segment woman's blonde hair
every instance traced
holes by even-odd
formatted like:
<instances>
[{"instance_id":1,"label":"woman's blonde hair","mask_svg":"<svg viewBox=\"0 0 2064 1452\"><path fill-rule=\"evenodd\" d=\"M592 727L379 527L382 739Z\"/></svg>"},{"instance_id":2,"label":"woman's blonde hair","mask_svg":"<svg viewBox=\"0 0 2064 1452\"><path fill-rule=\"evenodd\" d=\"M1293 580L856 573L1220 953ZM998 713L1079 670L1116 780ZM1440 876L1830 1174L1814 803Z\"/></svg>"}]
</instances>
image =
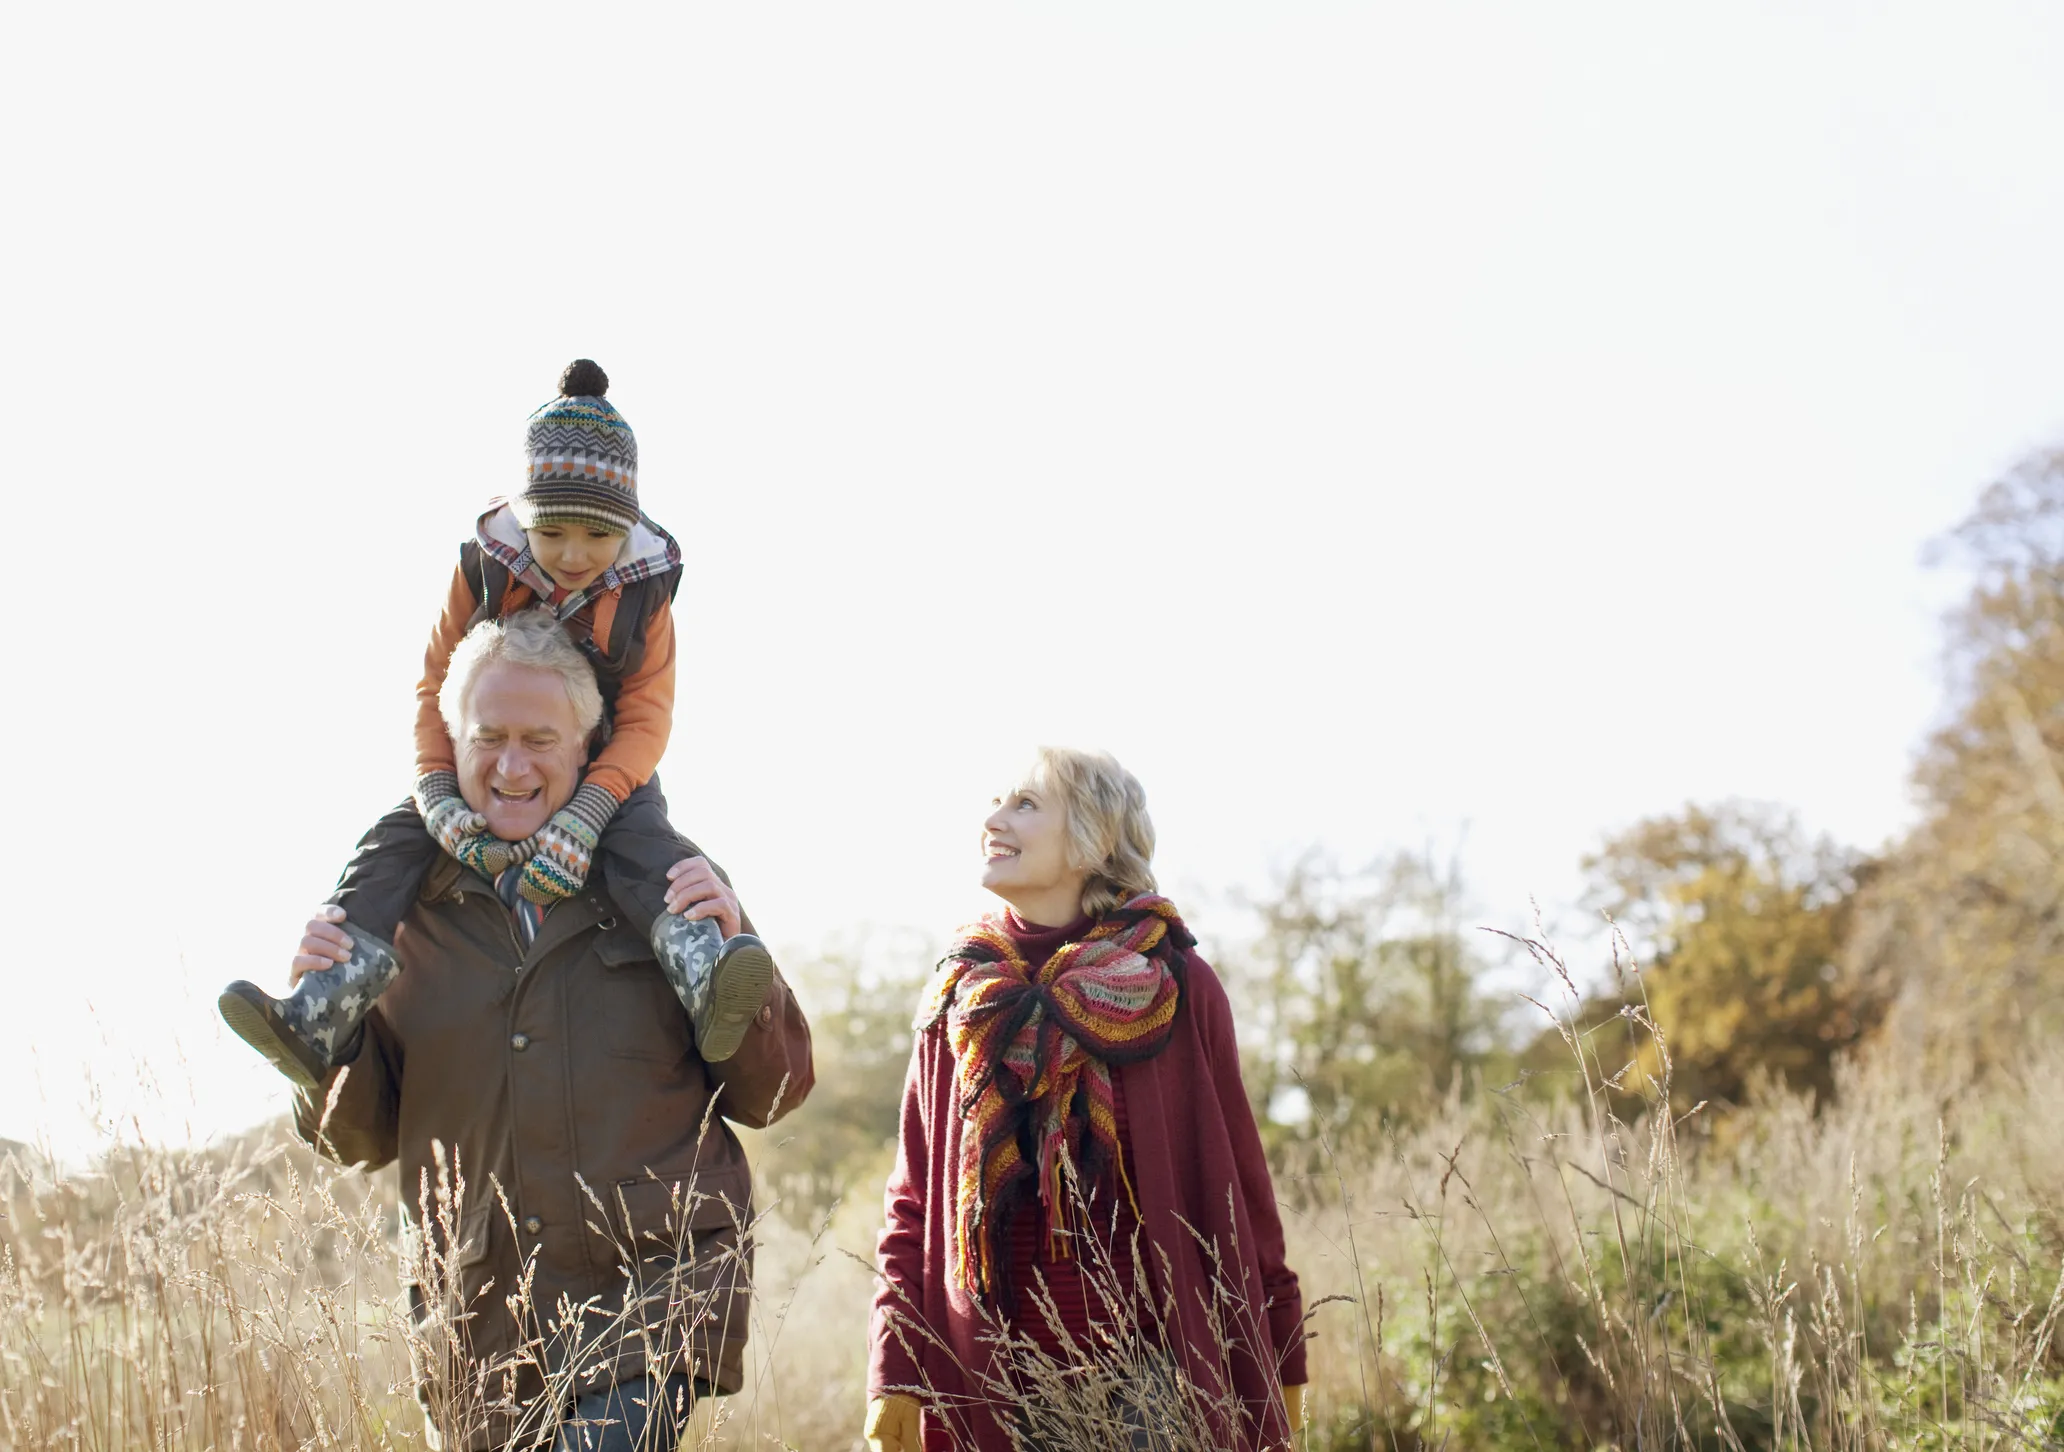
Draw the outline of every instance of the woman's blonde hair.
<instances>
[{"instance_id":1,"label":"woman's blonde hair","mask_svg":"<svg viewBox=\"0 0 2064 1452\"><path fill-rule=\"evenodd\" d=\"M1133 897L1157 890L1151 864L1156 836L1140 782L1107 753L1041 746L1035 753L1030 780L1056 799L1066 812L1071 866L1089 870L1082 897L1082 910L1091 917L1101 917Z\"/></svg>"}]
</instances>

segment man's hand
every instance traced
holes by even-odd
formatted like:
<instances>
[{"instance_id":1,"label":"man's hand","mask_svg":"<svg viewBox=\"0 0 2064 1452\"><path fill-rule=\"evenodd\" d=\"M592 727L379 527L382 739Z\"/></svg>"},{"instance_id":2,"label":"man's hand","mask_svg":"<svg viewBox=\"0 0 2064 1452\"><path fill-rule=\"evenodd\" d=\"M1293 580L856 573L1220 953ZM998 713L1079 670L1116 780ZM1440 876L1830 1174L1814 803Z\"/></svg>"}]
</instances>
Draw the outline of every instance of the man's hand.
<instances>
[{"instance_id":1,"label":"man's hand","mask_svg":"<svg viewBox=\"0 0 2064 1452\"><path fill-rule=\"evenodd\" d=\"M305 974L333 967L349 960L353 941L339 925L347 918L344 909L335 905L324 905L308 923L298 952L291 961L289 985L296 985Z\"/></svg>"},{"instance_id":2,"label":"man's hand","mask_svg":"<svg viewBox=\"0 0 2064 1452\"><path fill-rule=\"evenodd\" d=\"M706 858L698 856L682 860L668 871L669 885L665 900L667 911L693 919L714 918L725 938L735 937L742 929L742 915L736 895L719 876Z\"/></svg>"},{"instance_id":3,"label":"man's hand","mask_svg":"<svg viewBox=\"0 0 2064 1452\"><path fill-rule=\"evenodd\" d=\"M912 1397L889 1393L869 1401L863 1434L870 1452L920 1452L920 1404Z\"/></svg>"}]
</instances>

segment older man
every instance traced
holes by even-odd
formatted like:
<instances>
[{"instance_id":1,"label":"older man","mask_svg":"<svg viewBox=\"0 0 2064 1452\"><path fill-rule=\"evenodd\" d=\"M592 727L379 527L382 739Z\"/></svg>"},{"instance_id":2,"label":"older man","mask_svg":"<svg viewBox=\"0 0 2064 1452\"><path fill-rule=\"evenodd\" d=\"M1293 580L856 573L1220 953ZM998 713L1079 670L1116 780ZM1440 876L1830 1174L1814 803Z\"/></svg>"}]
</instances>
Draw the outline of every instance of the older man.
<instances>
[{"instance_id":1,"label":"older man","mask_svg":"<svg viewBox=\"0 0 2064 1452\"><path fill-rule=\"evenodd\" d=\"M395 938L400 972L337 1055L338 1068L296 1104L298 1132L335 1160L379 1166L399 1159L412 1271L412 1347L433 1447L672 1448L695 1397L740 1388L750 1289L751 1172L727 1119L760 1128L799 1104L813 1083L809 1027L777 971L740 1047L720 1064L707 1064L644 935L619 917L604 881L546 911L445 859ZM479 625L456 653L444 703L458 749L462 796L504 840L528 838L574 793L597 721L579 707L593 695L587 662L547 614ZM685 840L669 904L717 920L727 936L751 928L723 876ZM353 956L335 908L308 925L294 972L337 973Z\"/></svg>"}]
</instances>

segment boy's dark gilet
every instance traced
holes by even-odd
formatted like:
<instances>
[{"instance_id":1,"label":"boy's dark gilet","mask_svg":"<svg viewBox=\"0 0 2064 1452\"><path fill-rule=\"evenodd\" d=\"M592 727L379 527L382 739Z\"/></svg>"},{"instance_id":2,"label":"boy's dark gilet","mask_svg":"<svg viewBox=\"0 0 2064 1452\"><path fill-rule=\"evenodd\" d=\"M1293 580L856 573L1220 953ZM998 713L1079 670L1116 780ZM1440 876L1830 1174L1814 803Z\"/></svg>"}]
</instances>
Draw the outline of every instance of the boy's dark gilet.
<instances>
[{"instance_id":1,"label":"boy's dark gilet","mask_svg":"<svg viewBox=\"0 0 2064 1452\"><path fill-rule=\"evenodd\" d=\"M594 667L606 707L606 719L612 720L623 678L637 670L644 656L648 623L660 606L674 599L684 572L677 566L660 575L623 586L607 643L585 638L577 642ZM499 618L513 578L509 570L484 552L475 541L466 541L460 551L462 568L478 603L468 624L468 631L485 620Z\"/></svg>"}]
</instances>

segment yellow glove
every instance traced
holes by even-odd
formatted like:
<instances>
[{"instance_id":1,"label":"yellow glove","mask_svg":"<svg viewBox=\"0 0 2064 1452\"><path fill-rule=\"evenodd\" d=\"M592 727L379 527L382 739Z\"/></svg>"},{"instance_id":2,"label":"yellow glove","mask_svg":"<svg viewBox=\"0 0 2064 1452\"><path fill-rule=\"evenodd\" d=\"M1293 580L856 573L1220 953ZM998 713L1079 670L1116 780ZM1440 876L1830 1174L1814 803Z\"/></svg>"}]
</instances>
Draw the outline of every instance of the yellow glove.
<instances>
[{"instance_id":1,"label":"yellow glove","mask_svg":"<svg viewBox=\"0 0 2064 1452\"><path fill-rule=\"evenodd\" d=\"M869 1400L863 1432L870 1452L920 1452L919 1403L911 1397L891 1393Z\"/></svg>"},{"instance_id":2,"label":"yellow glove","mask_svg":"<svg viewBox=\"0 0 2064 1452\"><path fill-rule=\"evenodd\" d=\"M1304 1404L1305 1384L1285 1385L1282 1389L1290 1427L1293 1435L1303 1430L1305 1426Z\"/></svg>"}]
</instances>

